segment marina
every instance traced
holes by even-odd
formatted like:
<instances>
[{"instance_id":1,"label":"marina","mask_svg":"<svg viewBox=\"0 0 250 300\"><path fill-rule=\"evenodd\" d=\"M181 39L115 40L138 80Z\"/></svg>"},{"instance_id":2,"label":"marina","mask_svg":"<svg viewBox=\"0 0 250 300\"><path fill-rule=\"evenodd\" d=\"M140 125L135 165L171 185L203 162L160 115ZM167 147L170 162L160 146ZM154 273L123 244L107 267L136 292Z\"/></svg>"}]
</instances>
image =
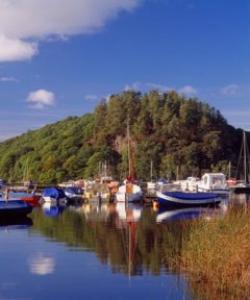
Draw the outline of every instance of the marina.
<instances>
[{"instance_id":1,"label":"marina","mask_svg":"<svg viewBox=\"0 0 250 300\"><path fill-rule=\"evenodd\" d=\"M250 117L249 102L250 90L249 77L250 63L248 51L250 47L249 30L250 26L249 1L143 0L0 0L0 256L0 300L218 300L250 300Z\"/></svg>"}]
</instances>

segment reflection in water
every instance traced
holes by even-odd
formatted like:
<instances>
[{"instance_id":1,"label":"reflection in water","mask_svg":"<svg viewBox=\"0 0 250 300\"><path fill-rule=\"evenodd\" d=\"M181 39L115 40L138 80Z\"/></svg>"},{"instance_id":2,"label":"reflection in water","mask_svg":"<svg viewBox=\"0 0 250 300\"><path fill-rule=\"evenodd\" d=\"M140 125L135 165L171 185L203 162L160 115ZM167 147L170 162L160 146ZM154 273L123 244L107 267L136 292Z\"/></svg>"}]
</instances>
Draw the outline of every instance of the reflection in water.
<instances>
[{"instance_id":1,"label":"reflection in water","mask_svg":"<svg viewBox=\"0 0 250 300\"><path fill-rule=\"evenodd\" d=\"M164 210L154 211L153 209L131 204L126 206L125 203L97 205L87 204L77 207L72 206L65 210L62 214L58 214L56 218L46 218L41 210L34 211L32 216L34 223L33 230L38 231L47 237L51 240L66 244L72 250L81 250L94 252L101 263L109 266L113 274L120 273L130 277L137 276L143 276L147 274L159 275L164 274L182 274L182 270L181 263L183 250L189 239L192 230L195 223L193 219L199 218L204 222L210 222L224 217L228 209L228 202L226 201L216 208L189 208L173 210ZM35 274L47 274L52 273L55 265L51 259L45 256L41 258L37 257L32 260L31 268L31 272L38 272ZM192 282L189 286L193 295L192 299L205 299L206 295L200 293L199 285ZM249 201L245 199L245 205Z\"/></svg>"},{"instance_id":2,"label":"reflection in water","mask_svg":"<svg viewBox=\"0 0 250 300\"><path fill-rule=\"evenodd\" d=\"M213 219L217 217L222 217L226 212L229 206L225 203L218 207L211 208L201 207L196 207L186 208L171 210L160 210L157 215L156 220L157 223L164 222L186 220L192 220L200 218L204 219L209 220Z\"/></svg>"},{"instance_id":3,"label":"reflection in water","mask_svg":"<svg viewBox=\"0 0 250 300\"><path fill-rule=\"evenodd\" d=\"M178 273L179 268L179 254L181 251L183 241L188 235L190 224L187 220L179 221L175 221L178 219L189 214L196 217L200 215L212 218L221 214L222 216L222 209L215 210L211 209L195 211L172 210L158 213L149 208L144 208L137 205L120 203L114 204L97 205L85 204L79 207L71 207L55 219L44 218L40 211L36 211L33 215L34 225L34 229L38 230L51 239L66 243L71 247L84 249L94 251L102 263L109 264L113 272L121 272L130 276L137 275L141 275L148 271L154 274L168 273L171 272ZM169 221L162 224L156 222Z\"/></svg>"},{"instance_id":4,"label":"reflection in water","mask_svg":"<svg viewBox=\"0 0 250 300\"><path fill-rule=\"evenodd\" d=\"M240 206L246 208L250 206L250 194L233 194L231 197L231 201L232 205L236 206Z\"/></svg>"},{"instance_id":5,"label":"reflection in water","mask_svg":"<svg viewBox=\"0 0 250 300\"><path fill-rule=\"evenodd\" d=\"M41 253L36 256L30 259L29 264L30 268L30 272L33 274L44 276L44 275L48 275L54 273L55 269L55 262L53 257L46 256Z\"/></svg>"},{"instance_id":6,"label":"reflection in water","mask_svg":"<svg viewBox=\"0 0 250 300\"><path fill-rule=\"evenodd\" d=\"M8 219L1 219L0 222L0 229L6 228L11 229L24 229L29 227L33 225L33 220L28 217L24 217L22 218L18 218L12 219L14 218Z\"/></svg>"},{"instance_id":7,"label":"reflection in water","mask_svg":"<svg viewBox=\"0 0 250 300\"><path fill-rule=\"evenodd\" d=\"M45 215L45 216L50 217L56 217L61 213L62 213L65 208L65 206L59 206L55 203L51 202L45 202L42 206L43 211Z\"/></svg>"}]
</instances>

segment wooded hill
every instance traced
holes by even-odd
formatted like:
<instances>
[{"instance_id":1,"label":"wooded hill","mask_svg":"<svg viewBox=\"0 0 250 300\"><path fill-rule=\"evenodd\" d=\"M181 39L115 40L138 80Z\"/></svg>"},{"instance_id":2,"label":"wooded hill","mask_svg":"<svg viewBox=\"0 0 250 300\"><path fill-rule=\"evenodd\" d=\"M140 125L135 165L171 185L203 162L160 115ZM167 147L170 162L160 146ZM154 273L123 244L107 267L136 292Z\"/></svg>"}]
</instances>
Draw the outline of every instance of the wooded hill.
<instances>
[{"instance_id":1,"label":"wooded hill","mask_svg":"<svg viewBox=\"0 0 250 300\"><path fill-rule=\"evenodd\" d=\"M98 175L100 163L106 161L110 173L120 180L126 175L127 167L127 141L126 136L128 119L130 124L131 144L135 169L138 179L148 180L150 175L150 161L153 161L154 178L163 177L175 178L177 171L181 179L191 175L198 176L207 170L226 172L229 160L236 166L238 157L242 134L241 130L237 130L228 124L219 111L196 99L187 99L173 91L164 94L154 91L143 94L135 91L127 91L110 97L109 101L102 100L93 113L86 114L81 117L72 117L34 131L30 131L18 137L6 141L0 144L0 177L13 182L18 182L29 179L45 184L55 183L71 179L94 177Z\"/></svg>"}]
</instances>

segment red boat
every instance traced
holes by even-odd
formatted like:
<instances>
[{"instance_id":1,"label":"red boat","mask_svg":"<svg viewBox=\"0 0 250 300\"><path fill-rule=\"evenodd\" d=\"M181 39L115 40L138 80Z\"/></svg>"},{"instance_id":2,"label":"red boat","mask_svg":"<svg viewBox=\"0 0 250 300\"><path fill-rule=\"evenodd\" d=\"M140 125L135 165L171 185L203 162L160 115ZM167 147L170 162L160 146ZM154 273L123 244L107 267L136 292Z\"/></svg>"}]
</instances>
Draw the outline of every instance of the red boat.
<instances>
[{"instance_id":1,"label":"red boat","mask_svg":"<svg viewBox=\"0 0 250 300\"><path fill-rule=\"evenodd\" d=\"M22 200L29 204L33 207L41 205L40 204L40 199L41 197L36 195L33 195L29 196L21 197L21 201Z\"/></svg>"}]
</instances>

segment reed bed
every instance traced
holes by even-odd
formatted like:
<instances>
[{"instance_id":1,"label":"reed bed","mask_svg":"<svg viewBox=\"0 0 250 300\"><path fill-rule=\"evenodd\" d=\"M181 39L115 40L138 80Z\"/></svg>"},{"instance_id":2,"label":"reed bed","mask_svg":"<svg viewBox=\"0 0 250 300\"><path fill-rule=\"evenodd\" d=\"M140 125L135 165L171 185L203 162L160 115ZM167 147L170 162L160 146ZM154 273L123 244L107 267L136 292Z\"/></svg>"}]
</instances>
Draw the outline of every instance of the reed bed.
<instances>
[{"instance_id":1,"label":"reed bed","mask_svg":"<svg viewBox=\"0 0 250 300\"><path fill-rule=\"evenodd\" d=\"M205 220L199 220L193 224L193 226L189 233L187 240L183 243L183 247L181 257L182 267L190 279L192 287L196 286L203 294L212 295L224 295L226 299L249 299L250 295L250 208L243 210L236 209L231 209L227 215L223 219Z\"/></svg>"}]
</instances>

